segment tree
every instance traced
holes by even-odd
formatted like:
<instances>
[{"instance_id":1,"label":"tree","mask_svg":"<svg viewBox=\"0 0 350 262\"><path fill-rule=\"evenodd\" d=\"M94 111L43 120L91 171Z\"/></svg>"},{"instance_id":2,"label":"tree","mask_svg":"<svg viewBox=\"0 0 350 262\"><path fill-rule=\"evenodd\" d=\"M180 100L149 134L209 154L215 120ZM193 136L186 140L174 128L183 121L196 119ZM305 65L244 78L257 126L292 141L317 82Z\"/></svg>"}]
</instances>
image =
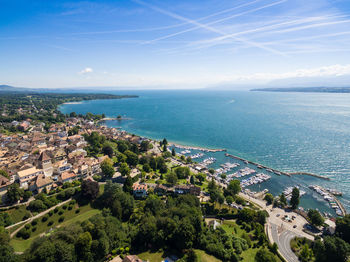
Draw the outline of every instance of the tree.
<instances>
[{"instance_id":1,"label":"tree","mask_svg":"<svg viewBox=\"0 0 350 262\"><path fill-rule=\"evenodd\" d=\"M114 153L113 148L111 146L107 145L103 147L102 150L104 154L109 156L109 158L112 158Z\"/></svg>"},{"instance_id":2,"label":"tree","mask_svg":"<svg viewBox=\"0 0 350 262\"><path fill-rule=\"evenodd\" d=\"M262 248L256 253L255 260L257 262L276 262L276 259L273 253L264 248Z\"/></svg>"},{"instance_id":3,"label":"tree","mask_svg":"<svg viewBox=\"0 0 350 262\"><path fill-rule=\"evenodd\" d=\"M167 183L171 184L169 185L174 185L176 184L178 179L177 175L173 172L172 172L166 176L166 179Z\"/></svg>"},{"instance_id":4,"label":"tree","mask_svg":"<svg viewBox=\"0 0 350 262\"><path fill-rule=\"evenodd\" d=\"M101 169L104 176L109 178L113 177L113 176L115 172L113 165L113 161L112 163L111 159L107 158L104 160L103 160L100 166L101 166Z\"/></svg>"},{"instance_id":5,"label":"tree","mask_svg":"<svg viewBox=\"0 0 350 262\"><path fill-rule=\"evenodd\" d=\"M324 219L317 210L311 209L308 212L308 217L312 225L317 226L322 226L324 222Z\"/></svg>"},{"instance_id":6,"label":"tree","mask_svg":"<svg viewBox=\"0 0 350 262\"><path fill-rule=\"evenodd\" d=\"M119 168L119 172L120 172L122 176L128 176L130 173L130 169L128 165L129 164L123 163L122 163Z\"/></svg>"},{"instance_id":7,"label":"tree","mask_svg":"<svg viewBox=\"0 0 350 262\"><path fill-rule=\"evenodd\" d=\"M241 191L240 182L239 180L231 180L229 183L225 192L227 196L228 195L234 196L236 195Z\"/></svg>"},{"instance_id":8,"label":"tree","mask_svg":"<svg viewBox=\"0 0 350 262\"><path fill-rule=\"evenodd\" d=\"M162 142L162 145L167 145L168 143L167 139L165 137Z\"/></svg>"},{"instance_id":9,"label":"tree","mask_svg":"<svg viewBox=\"0 0 350 262\"><path fill-rule=\"evenodd\" d=\"M28 201L31 196L33 195L32 191L26 190L28 191L25 191L23 195L23 199L24 201Z\"/></svg>"},{"instance_id":10,"label":"tree","mask_svg":"<svg viewBox=\"0 0 350 262\"><path fill-rule=\"evenodd\" d=\"M287 206L287 200L283 192L280 196L279 201L280 199L280 203L283 208L286 206Z\"/></svg>"},{"instance_id":11,"label":"tree","mask_svg":"<svg viewBox=\"0 0 350 262\"><path fill-rule=\"evenodd\" d=\"M176 152L174 148L172 148L172 154L171 152L172 156L176 156Z\"/></svg>"},{"instance_id":12,"label":"tree","mask_svg":"<svg viewBox=\"0 0 350 262\"><path fill-rule=\"evenodd\" d=\"M191 173L189 168L188 167L184 167L180 166L182 167L177 167L175 170L176 176L177 174L178 179L187 179L190 175Z\"/></svg>"},{"instance_id":13,"label":"tree","mask_svg":"<svg viewBox=\"0 0 350 262\"><path fill-rule=\"evenodd\" d=\"M92 242L92 238L90 233L88 232L83 232L85 233L81 233L78 238L75 246L78 254L78 256L81 260L86 261L90 254L90 251Z\"/></svg>"},{"instance_id":14,"label":"tree","mask_svg":"<svg viewBox=\"0 0 350 262\"><path fill-rule=\"evenodd\" d=\"M302 262L306 262L310 261L310 260L312 257L313 256L312 251L309 247L308 244L304 244L300 253L300 258Z\"/></svg>"},{"instance_id":15,"label":"tree","mask_svg":"<svg viewBox=\"0 0 350 262\"><path fill-rule=\"evenodd\" d=\"M123 191L127 193L132 194L133 192L133 182L131 177L129 176L131 175L128 175L124 183L123 187Z\"/></svg>"},{"instance_id":16,"label":"tree","mask_svg":"<svg viewBox=\"0 0 350 262\"><path fill-rule=\"evenodd\" d=\"M344 240L349 243L350 243L350 214L346 214L343 218L337 218L336 221L336 235L337 235Z\"/></svg>"},{"instance_id":17,"label":"tree","mask_svg":"<svg viewBox=\"0 0 350 262\"><path fill-rule=\"evenodd\" d=\"M129 150L126 150L124 153L126 156L127 157L126 162L131 166L136 166L138 163L138 158L137 154L136 154L133 152Z\"/></svg>"},{"instance_id":18,"label":"tree","mask_svg":"<svg viewBox=\"0 0 350 262\"><path fill-rule=\"evenodd\" d=\"M146 162L143 166L143 171L146 171L144 172L149 173L151 170L151 168L149 164L147 163Z\"/></svg>"},{"instance_id":19,"label":"tree","mask_svg":"<svg viewBox=\"0 0 350 262\"><path fill-rule=\"evenodd\" d=\"M22 196L23 198L24 193L24 189L20 188L18 184L17 183L13 183L13 184L9 186L6 195L7 199L10 203L14 203L21 199Z\"/></svg>"},{"instance_id":20,"label":"tree","mask_svg":"<svg viewBox=\"0 0 350 262\"><path fill-rule=\"evenodd\" d=\"M149 141L145 140L143 140L140 145L140 150L143 152L147 152L149 148L149 143L150 145Z\"/></svg>"},{"instance_id":21,"label":"tree","mask_svg":"<svg viewBox=\"0 0 350 262\"><path fill-rule=\"evenodd\" d=\"M218 197L218 201L220 205L220 206L224 203L225 199L223 195L221 194L219 194Z\"/></svg>"},{"instance_id":22,"label":"tree","mask_svg":"<svg viewBox=\"0 0 350 262\"><path fill-rule=\"evenodd\" d=\"M226 201L228 205L231 205L233 202L233 197L229 195L229 196L226 197Z\"/></svg>"},{"instance_id":23,"label":"tree","mask_svg":"<svg viewBox=\"0 0 350 262\"><path fill-rule=\"evenodd\" d=\"M195 184L194 176L192 175L190 178L190 182L192 185Z\"/></svg>"},{"instance_id":24,"label":"tree","mask_svg":"<svg viewBox=\"0 0 350 262\"><path fill-rule=\"evenodd\" d=\"M89 180L84 180L81 185L81 192L83 196L91 200L96 199L99 193L99 186L97 182Z\"/></svg>"},{"instance_id":25,"label":"tree","mask_svg":"<svg viewBox=\"0 0 350 262\"><path fill-rule=\"evenodd\" d=\"M163 152L166 152L167 150L167 145L165 144L163 144Z\"/></svg>"},{"instance_id":26,"label":"tree","mask_svg":"<svg viewBox=\"0 0 350 262\"><path fill-rule=\"evenodd\" d=\"M267 204L270 205L271 205L274 199L273 195L271 193L267 193L264 198L265 201L266 199Z\"/></svg>"},{"instance_id":27,"label":"tree","mask_svg":"<svg viewBox=\"0 0 350 262\"><path fill-rule=\"evenodd\" d=\"M298 207L300 199L299 201L300 194L299 191L300 190L296 187L294 187L292 191L292 194L290 202L292 209L296 209Z\"/></svg>"}]
</instances>

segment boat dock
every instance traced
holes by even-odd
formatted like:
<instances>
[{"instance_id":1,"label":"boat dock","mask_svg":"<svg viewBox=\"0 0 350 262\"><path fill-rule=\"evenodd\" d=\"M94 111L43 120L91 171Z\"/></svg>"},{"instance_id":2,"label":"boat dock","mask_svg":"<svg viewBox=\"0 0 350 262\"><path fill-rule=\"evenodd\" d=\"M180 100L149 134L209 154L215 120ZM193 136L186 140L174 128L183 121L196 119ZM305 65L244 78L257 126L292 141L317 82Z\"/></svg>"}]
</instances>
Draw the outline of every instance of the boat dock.
<instances>
[{"instance_id":1,"label":"boat dock","mask_svg":"<svg viewBox=\"0 0 350 262\"><path fill-rule=\"evenodd\" d=\"M170 143L169 142L170 146L172 146L183 149L190 150L197 150L205 152L213 152L211 153L220 152L225 152L228 150L224 149L212 149L197 147L185 146L174 143Z\"/></svg>"}]
</instances>

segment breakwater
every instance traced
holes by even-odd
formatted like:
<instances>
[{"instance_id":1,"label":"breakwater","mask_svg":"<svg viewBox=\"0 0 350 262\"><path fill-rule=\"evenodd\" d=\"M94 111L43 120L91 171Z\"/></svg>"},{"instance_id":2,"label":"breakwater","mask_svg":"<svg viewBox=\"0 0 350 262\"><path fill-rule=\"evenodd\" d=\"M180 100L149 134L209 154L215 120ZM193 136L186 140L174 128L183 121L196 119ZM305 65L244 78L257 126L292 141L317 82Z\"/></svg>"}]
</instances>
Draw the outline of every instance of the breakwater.
<instances>
[{"instance_id":1,"label":"breakwater","mask_svg":"<svg viewBox=\"0 0 350 262\"><path fill-rule=\"evenodd\" d=\"M278 175L285 175L291 177L289 176L296 175L304 175L311 176L329 181L330 179L330 178L323 176L311 173L305 172L290 172L292 173L280 171L263 165L257 163L249 160L244 159L240 157L230 154L226 153L225 156L239 160L256 166L259 168L264 169L268 171L271 171Z\"/></svg>"}]
</instances>

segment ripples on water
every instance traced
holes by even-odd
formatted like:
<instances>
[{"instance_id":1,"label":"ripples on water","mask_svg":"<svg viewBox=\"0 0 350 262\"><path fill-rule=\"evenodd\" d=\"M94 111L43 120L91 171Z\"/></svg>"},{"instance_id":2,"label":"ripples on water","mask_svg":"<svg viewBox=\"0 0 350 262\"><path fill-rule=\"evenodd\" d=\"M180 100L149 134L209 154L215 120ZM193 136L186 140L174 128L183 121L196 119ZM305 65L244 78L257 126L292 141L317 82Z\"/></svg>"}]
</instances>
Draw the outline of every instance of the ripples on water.
<instances>
[{"instance_id":1,"label":"ripples on water","mask_svg":"<svg viewBox=\"0 0 350 262\"><path fill-rule=\"evenodd\" d=\"M214 91L147 91L121 92L131 94L139 94L140 98L134 99L89 101L78 104L66 104L61 107L62 112L93 113L104 113L109 117L120 115L132 118L132 120L120 122L113 121L108 124L114 126L120 126L130 132L159 139L165 137L169 140L185 144L216 148L227 148L228 152L285 171L306 171L324 175L333 178L330 182L308 177L300 177L291 179L278 177L270 183L273 192L278 193L285 180L290 180L290 184L300 183L306 186L310 184L319 184L327 187L336 188L344 193L343 202L349 209L350 199L350 94L283 93ZM308 200L309 204L313 204L312 200Z\"/></svg>"}]
</instances>

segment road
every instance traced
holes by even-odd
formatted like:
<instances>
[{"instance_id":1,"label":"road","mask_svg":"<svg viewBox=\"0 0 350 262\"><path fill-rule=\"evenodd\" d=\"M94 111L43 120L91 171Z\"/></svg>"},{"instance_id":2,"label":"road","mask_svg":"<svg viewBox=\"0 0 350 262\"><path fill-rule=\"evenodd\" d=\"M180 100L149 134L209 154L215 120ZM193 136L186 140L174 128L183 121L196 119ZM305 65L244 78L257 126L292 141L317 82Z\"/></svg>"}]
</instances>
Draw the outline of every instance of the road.
<instances>
[{"instance_id":1,"label":"road","mask_svg":"<svg viewBox=\"0 0 350 262\"><path fill-rule=\"evenodd\" d=\"M278 226L274 224L270 224L271 226L271 232L273 240L278 246L281 254L288 262L297 262L299 261L297 257L291 249L290 245L290 241L296 236L292 231L286 230L279 235L281 236L278 236Z\"/></svg>"}]
</instances>

